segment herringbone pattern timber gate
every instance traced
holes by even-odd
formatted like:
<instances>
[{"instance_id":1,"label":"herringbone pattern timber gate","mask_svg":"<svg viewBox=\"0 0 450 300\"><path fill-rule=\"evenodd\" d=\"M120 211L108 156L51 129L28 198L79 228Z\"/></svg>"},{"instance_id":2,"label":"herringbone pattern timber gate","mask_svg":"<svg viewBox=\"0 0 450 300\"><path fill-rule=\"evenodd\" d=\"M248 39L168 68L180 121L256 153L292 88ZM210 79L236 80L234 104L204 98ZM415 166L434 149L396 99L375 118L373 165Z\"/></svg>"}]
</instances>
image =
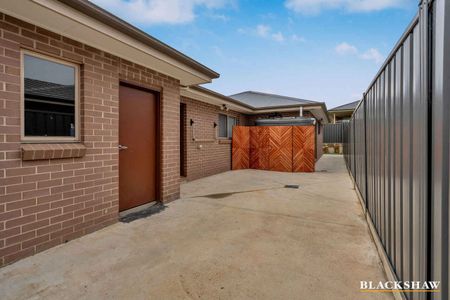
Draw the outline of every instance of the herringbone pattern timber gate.
<instances>
[{"instance_id":1,"label":"herringbone pattern timber gate","mask_svg":"<svg viewBox=\"0 0 450 300\"><path fill-rule=\"evenodd\" d=\"M235 126L233 129L232 154L232 170L245 169L255 169L290 172L314 172L315 168L315 126L255 126L251 127L245 126Z\"/></svg>"}]
</instances>

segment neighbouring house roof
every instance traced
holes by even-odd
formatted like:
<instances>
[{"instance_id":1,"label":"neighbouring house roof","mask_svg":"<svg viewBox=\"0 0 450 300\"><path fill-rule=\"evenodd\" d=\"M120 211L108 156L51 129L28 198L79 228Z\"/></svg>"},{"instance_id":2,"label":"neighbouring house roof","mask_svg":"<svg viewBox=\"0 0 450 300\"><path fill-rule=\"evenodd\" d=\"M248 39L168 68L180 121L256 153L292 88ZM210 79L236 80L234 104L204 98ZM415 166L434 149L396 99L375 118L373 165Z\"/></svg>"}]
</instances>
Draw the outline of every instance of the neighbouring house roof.
<instances>
[{"instance_id":1,"label":"neighbouring house roof","mask_svg":"<svg viewBox=\"0 0 450 300\"><path fill-rule=\"evenodd\" d=\"M86 0L24 0L18 1L0 0L0 12L14 17L90 46L104 51L115 56L119 57L179 80L181 85L187 86L211 82L211 80L220 76L218 73L135 27L90 2Z\"/></svg>"},{"instance_id":2,"label":"neighbouring house roof","mask_svg":"<svg viewBox=\"0 0 450 300\"><path fill-rule=\"evenodd\" d=\"M256 114L277 112L298 111L300 107L303 107L305 111L309 111L319 120L325 123L330 121L325 103L277 95L254 92L245 92L230 96L226 96L216 92L200 86L192 86L181 89L181 96L208 103L215 105L225 105L230 109L247 114ZM252 101L246 101L236 95L242 95L247 93L252 93ZM264 100L258 103L256 98L259 96Z\"/></svg>"},{"instance_id":3,"label":"neighbouring house roof","mask_svg":"<svg viewBox=\"0 0 450 300\"><path fill-rule=\"evenodd\" d=\"M279 95L265 93L252 91L247 91L236 94L228 96L245 104L257 109L274 107L298 105L318 104L319 102L291 97Z\"/></svg>"},{"instance_id":4,"label":"neighbouring house roof","mask_svg":"<svg viewBox=\"0 0 450 300\"><path fill-rule=\"evenodd\" d=\"M75 92L75 86L71 85L65 85L48 82L29 78L25 78L25 93L27 96L49 98L69 101L73 101Z\"/></svg>"},{"instance_id":5,"label":"neighbouring house roof","mask_svg":"<svg viewBox=\"0 0 450 300\"><path fill-rule=\"evenodd\" d=\"M355 110L360 101L361 100L357 100L357 101L352 102L336 107L329 110L329 112L338 111L346 111L351 110L351 111Z\"/></svg>"},{"instance_id":6,"label":"neighbouring house roof","mask_svg":"<svg viewBox=\"0 0 450 300\"><path fill-rule=\"evenodd\" d=\"M326 123L330 121L325 103L316 101L308 100L286 96L252 91L247 91L229 96L231 98L253 108L255 112L273 112L282 111L288 109L298 109L301 107L309 111L319 120Z\"/></svg>"}]
</instances>

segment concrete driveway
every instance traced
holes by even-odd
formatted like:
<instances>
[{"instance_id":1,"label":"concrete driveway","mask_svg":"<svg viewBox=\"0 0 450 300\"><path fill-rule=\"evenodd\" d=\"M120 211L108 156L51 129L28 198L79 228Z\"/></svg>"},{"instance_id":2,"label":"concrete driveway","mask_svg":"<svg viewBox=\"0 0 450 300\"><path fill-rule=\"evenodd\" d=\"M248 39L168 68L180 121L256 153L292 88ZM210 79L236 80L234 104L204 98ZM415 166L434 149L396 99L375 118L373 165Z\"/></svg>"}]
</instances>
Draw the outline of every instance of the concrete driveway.
<instances>
[{"instance_id":1,"label":"concrete driveway","mask_svg":"<svg viewBox=\"0 0 450 300\"><path fill-rule=\"evenodd\" d=\"M360 280L386 280L375 246L371 238L341 156L323 156L318 165L319 172L311 174L294 174L252 170L232 171L182 185L182 199L170 203L163 212L129 223L120 223L0 269L0 294L2 299L230 299L346 299L393 298L390 294L360 293ZM299 189L285 188L285 184L299 184Z\"/></svg>"}]
</instances>

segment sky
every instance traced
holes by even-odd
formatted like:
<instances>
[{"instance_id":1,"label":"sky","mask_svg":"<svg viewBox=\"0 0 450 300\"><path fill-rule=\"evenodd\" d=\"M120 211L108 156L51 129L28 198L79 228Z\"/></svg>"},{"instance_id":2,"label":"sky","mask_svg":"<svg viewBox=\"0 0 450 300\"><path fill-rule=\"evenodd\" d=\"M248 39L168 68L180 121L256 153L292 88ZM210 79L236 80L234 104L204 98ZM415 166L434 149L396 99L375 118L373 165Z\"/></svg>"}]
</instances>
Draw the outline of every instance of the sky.
<instances>
[{"instance_id":1,"label":"sky","mask_svg":"<svg viewBox=\"0 0 450 300\"><path fill-rule=\"evenodd\" d=\"M330 108L360 99L382 64L417 12L419 0L281 0L277 1L247 0L90 0L98 5L219 73L220 77L205 87L227 95L249 90L283 95L324 102Z\"/></svg>"}]
</instances>

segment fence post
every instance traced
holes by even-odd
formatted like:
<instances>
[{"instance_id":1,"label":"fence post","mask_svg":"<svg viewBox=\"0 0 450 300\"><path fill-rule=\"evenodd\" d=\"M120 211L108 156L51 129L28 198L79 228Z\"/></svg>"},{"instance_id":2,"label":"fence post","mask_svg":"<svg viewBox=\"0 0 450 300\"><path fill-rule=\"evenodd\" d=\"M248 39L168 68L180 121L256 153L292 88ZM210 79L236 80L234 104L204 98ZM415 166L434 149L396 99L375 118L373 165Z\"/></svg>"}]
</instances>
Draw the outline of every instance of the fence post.
<instances>
[{"instance_id":1,"label":"fence post","mask_svg":"<svg viewBox=\"0 0 450 300\"><path fill-rule=\"evenodd\" d=\"M364 131L364 175L365 185L364 198L365 196L364 202L366 207L365 210L367 210L368 189L368 182L367 157L367 129L366 122L367 118L366 105L366 93L363 93L362 103L363 107Z\"/></svg>"}]
</instances>

